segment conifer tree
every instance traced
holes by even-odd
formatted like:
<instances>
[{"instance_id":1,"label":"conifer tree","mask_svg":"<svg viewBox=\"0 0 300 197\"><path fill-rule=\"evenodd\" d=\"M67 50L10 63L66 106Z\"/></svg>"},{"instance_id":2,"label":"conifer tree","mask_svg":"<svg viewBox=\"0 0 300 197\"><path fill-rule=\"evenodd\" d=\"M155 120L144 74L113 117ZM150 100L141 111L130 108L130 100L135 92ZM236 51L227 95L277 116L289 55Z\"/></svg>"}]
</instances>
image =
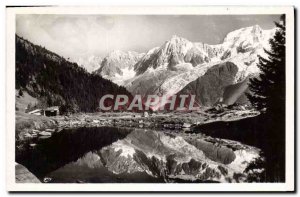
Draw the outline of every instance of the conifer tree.
<instances>
[{"instance_id":1,"label":"conifer tree","mask_svg":"<svg viewBox=\"0 0 300 197\"><path fill-rule=\"evenodd\" d=\"M250 79L249 89L253 93L247 95L252 105L256 108L261 111L273 111L284 112L285 108L285 23L284 16L281 16L281 23L275 23L277 28L274 38L270 39L271 50L264 50L269 57L265 58L259 56L259 62L258 66L261 71L259 77Z\"/></svg>"},{"instance_id":2,"label":"conifer tree","mask_svg":"<svg viewBox=\"0 0 300 197\"><path fill-rule=\"evenodd\" d=\"M279 23L274 22L277 28L274 37L269 42L271 47L270 50L265 50L268 57L264 58L260 56L258 66L261 72L258 77L250 79L249 87L250 92L247 96L253 107L262 112L260 123L261 127L260 136L258 137L262 138L262 145L261 145L263 153L266 159L266 164L265 168L266 172L266 181L271 182L285 182L285 105L285 65L285 60L286 56L285 47L286 42L285 31L285 17L283 14Z\"/></svg>"}]
</instances>

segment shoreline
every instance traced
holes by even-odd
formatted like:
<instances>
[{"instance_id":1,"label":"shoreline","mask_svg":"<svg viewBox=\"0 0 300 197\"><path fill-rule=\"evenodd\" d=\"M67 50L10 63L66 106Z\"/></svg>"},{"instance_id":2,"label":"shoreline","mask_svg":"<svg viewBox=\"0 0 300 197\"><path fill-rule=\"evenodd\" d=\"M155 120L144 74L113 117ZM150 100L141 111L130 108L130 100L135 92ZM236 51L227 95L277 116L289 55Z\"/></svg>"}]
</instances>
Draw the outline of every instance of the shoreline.
<instances>
[{"instance_id":1,"label":"shoreline","mask_svg":"<svg viewBox=\"0 0 300 197\"><path fill-rule=\"evenodd\" d=\"M50 135L54 132L58 132L63 129L85 127L93 127L108 126L117 127L140 128L159 129L176 130L189 131L194 128L221 122L230 122L237 121L257 116L260 113L252 109L240 109L238 108L217 110L213 108L209 111L182 112L162 113L155 113L149 114L125 112L108 112L104 113L100 112L96 113L82 113L72 114L68 116L55 116L51 117L32 115L20 112L16 112L16 140L19 141L45 134L45 136Z\"/></svg>"}]
</instances>

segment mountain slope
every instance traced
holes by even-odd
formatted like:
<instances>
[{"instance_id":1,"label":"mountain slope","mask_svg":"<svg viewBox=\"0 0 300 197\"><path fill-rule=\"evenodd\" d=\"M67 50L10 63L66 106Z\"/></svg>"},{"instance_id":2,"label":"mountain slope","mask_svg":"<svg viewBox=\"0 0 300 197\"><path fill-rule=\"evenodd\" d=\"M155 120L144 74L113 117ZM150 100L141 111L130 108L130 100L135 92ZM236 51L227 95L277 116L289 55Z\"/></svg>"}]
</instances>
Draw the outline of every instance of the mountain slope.
<instances>
[{"instance_id":1,"label":"mountain slope","mask_svg":"<svg viewBox=\"0 0 300 197\"><path fill-rule=\"evenodd\" d=\"M194 81L193 81L183 88L177 95L196 95L197 103L201 106L211 106L223 100L223 95L225 87L233 84L235 80L236 73L238 72L238 67L234 64L230 62L224 62L226 63L219 64L209 68L205 74Z\"/></svg>"},{"instance_id":2,"label":"mountain slope","mask_svg":"<svg viewBox=\"0 0 300 197\"><path fill-rule=\"evenodd\" d=\"M99 99L105 94L121 94L130 95L130 93L123 87L117 85L106 79L103 79L100 75L90 74L76 64L68 61L56 54L42 47L35 45L24 39L16 35L16 89L28 92L32 96L39 99L39 104L43 107L55 105L62 106L62 111L77 111L92 112L97 110L99 103Z\"/></svg>"},{"instance_id":3,"label":"mountain slope","mask_svg":"<svg viewBox=\"0 0 300 197\"><path fill-rule=\"evenodd\" d=\"M249 77L247 77L247 78L240 82L235 84L230 85L226 87L225 87L223 95L223 103L228 104L226 105L231 105L235 103L240 104L244 104L249 103L245 93L249 91L248 88Z\"/></svg>"},{"instance_id":4,"label":"mountain slope","mask_svg":"<svg viewBox=\"0 0 300 197\"><path fill-rule=\"evenodd\" d=\"M136 52L135 52L128 51L130 52L117 51L119 50L111 52L108 56L105 57L101 63L100 68L96 70L95 71L94 73L98 74L105 78L111 79L114 83L116 83L120 85L126 80L131 78L135 76L135 72L133 69L133 67L136 63L143 55Z\"/></svg>"},{"instance_id":5,"label":"mountain slope","mask_svg":"<svg viewBox=\"0 0 300 197\"><path fill-rule=\"evenodd\" d=\"M75 62L80 66L84 68L89 72L91 73L100 68L101 62L102 62L102 58L100 57L95 56L92 56L88 57L81 57L73 61Z\"/></svg>"}]
</instances>

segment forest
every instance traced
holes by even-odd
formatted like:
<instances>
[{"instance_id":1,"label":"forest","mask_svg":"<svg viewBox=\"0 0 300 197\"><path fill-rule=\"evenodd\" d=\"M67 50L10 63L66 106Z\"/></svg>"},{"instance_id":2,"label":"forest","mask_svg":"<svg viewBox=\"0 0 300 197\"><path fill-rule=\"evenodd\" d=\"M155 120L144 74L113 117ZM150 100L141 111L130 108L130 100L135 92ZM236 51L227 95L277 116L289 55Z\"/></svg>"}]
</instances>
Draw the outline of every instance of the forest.
<instances>
[{"instance_id":1,"label":"forest","mask_svg":"<svg viewBox=\"0 0 300 197\"><path fill-rule=\"evenodd\" d=\"M89 73L83 68L48 50L43 47L35 45L24 39L16 35L15 39L16 49L15 57L16 63L16 89L21 96L24 90L25 91L32 96L39 99L38 107L59 106L62 113L67 112L96 112L99 108L99 99L106 94L118 95L116 94L131 95L126 89L113 83L109 80L105 79L98 75Z\"/></svg>"}]
</instances>

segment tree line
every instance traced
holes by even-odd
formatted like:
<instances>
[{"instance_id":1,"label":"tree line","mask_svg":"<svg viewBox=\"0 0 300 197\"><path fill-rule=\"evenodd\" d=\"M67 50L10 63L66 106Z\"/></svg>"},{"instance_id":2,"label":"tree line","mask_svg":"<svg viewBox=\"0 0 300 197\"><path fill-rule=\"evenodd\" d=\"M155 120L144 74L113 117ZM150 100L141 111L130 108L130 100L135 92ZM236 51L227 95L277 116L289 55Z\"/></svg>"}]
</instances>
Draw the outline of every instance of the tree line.
<instances>
[{"instance_id":1,"label":"tree line","mask_svg":"<svg viewBox=\"0 0 300 197\"><path fill-rule=\"evenodd\" d=\"M94 112L98 110L99 104L99 99L106 94L111 94L115 95L120 94L131 95L124 87L116 85L109 80L105 79L98 75L89 73L83 68L78 66L77 63L70 62L56 54L40 46L35 45L24 39L16 35L15 39L16 49L15 57L16 63L16 88L22 95L22 91L27 91L32 96L39 99L39 105L43 107L52 106L61 106L61 112Z\"/></svg>"}]
</instances>

